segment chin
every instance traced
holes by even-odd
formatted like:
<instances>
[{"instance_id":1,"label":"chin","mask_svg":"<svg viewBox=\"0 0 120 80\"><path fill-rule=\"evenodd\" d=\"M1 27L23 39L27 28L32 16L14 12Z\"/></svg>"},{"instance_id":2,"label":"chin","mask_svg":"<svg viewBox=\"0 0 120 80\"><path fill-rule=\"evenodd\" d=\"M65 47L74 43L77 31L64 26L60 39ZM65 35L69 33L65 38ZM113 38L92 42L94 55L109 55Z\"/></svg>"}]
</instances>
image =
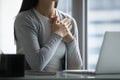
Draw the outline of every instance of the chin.
<instances>
[{"instance_id":1,"label":"chin","mask_svg":"<svg viewBox=\"0 0 120 80\"><path fill-rule=\"evenodd\" d=\"M54 1L59 1L57 0L51 0Z\"/></svg>"}]
</instances>

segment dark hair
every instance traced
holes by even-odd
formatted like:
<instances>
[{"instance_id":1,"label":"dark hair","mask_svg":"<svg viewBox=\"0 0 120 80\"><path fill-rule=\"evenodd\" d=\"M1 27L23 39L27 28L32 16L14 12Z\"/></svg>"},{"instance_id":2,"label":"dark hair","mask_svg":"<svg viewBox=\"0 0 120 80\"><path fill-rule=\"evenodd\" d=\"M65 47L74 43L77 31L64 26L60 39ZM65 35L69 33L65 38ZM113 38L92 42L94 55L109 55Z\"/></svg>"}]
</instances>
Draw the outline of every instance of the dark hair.
<instances>
[{"instance_id":1,"label":"dark hair","mask_svg":"<svg viewBox=\"0 0 120 80\"><path fill-rule=\"evenodd\" d=\"M22 5L20 9L19 13L30 9L36 6L39 0L23 0ZM57 7L58 3L58 1L56 1L55 5L55 9Z\"/></svg>"}]
</instances>

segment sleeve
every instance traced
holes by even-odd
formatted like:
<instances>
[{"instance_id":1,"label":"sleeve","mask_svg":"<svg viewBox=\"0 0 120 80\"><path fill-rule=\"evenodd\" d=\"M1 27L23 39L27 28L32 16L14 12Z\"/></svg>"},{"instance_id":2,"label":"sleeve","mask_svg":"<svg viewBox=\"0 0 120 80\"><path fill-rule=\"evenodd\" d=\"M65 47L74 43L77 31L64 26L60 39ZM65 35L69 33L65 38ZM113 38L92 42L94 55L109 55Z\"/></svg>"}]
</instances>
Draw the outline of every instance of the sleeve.
<instances>
[{"instance_id":1,"label":"sleeve","mask_svg":"<svg viewBox=\"0 0 120 80\"><path fill-rule=\"evenodd\" d=\"M79 48L78 35L78 31L76 22L73 18L72 21L72 31L71 31L73 35L75 38L74 40L66 44L67 48L67 58L66 56L67 60L67 68L68 70L75 69L81 69L82 65L82 61L80 52Z\"/></svg>"},{"instance_id":2,"label":"sleeve","mask_svg":"<svg viewBox=\"0 0 120 80\"><path fill-rule=\"evenodd\" d=\"M24 16L20 16L16 18L14 25L16 38L17 38L16 45L18 41L24 52L25 56L25 57L32 70L38 70L42 71L48 63L55 53L56 50L62 39L61 37L56 34L55 33L51 34L51 36L49 40L46 44L42 46L42 49L41 46L40 47L38 39L37 34L37 30L36 32L35 27L32 21L31 22L29 18L25 18Z\"/></svg>"}]
</instances>

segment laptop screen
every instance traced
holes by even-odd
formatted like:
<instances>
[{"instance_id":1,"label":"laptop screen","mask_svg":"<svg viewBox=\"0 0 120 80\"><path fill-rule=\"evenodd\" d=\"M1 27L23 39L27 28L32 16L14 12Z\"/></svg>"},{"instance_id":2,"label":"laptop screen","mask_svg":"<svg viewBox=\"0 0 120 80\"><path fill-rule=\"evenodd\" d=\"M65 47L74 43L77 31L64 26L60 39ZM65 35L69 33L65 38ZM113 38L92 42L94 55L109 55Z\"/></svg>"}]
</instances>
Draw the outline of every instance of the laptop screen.
<instances>
[{"instance_id":1,"label":"laptop screen","mask_svg":"<svg viewBox=\"0 0 120 80\"><path fill-rule=\"evenodd\" d=\"M96 74L103 73L120 73L120 61L119 63L120 59L120 32L106 32L104 36L103 42L102 45L100 52L100 53L98 61L96 68Z\"/></svg>"}]
</instances>

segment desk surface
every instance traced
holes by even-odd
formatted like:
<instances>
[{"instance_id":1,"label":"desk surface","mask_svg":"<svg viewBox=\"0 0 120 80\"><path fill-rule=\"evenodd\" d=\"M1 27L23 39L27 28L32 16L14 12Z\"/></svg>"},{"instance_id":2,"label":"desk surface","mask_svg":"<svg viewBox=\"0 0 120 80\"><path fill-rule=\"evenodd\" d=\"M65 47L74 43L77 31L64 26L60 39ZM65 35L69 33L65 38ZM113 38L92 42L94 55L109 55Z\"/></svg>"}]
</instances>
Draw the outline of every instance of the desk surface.
<instances>
[{"instance_id":1,"label":"desk surface","mask_svg":"<svg viewBox=\"0 0 120 80\"><path fill-rule=\"evenodd\" d=\"M97 75L83 74L70 74L59 72L57 72L56 75L32 75L28 74L30 75L27 74L26 73L24 77L13 77L15 78L11 77L12 78L8 77L10 78L5 78L5 76L4 79L14 79L16 79L14 80L20 79L24 80L29 79L27 80L31 79L35 80L33 79L46 80L93 80L98 79L96 80L101 79L120 79L120 74L116 74L106 75ZM3 79L2 77L0 79L2 79Z\"/></svg>"}]
</instances>

